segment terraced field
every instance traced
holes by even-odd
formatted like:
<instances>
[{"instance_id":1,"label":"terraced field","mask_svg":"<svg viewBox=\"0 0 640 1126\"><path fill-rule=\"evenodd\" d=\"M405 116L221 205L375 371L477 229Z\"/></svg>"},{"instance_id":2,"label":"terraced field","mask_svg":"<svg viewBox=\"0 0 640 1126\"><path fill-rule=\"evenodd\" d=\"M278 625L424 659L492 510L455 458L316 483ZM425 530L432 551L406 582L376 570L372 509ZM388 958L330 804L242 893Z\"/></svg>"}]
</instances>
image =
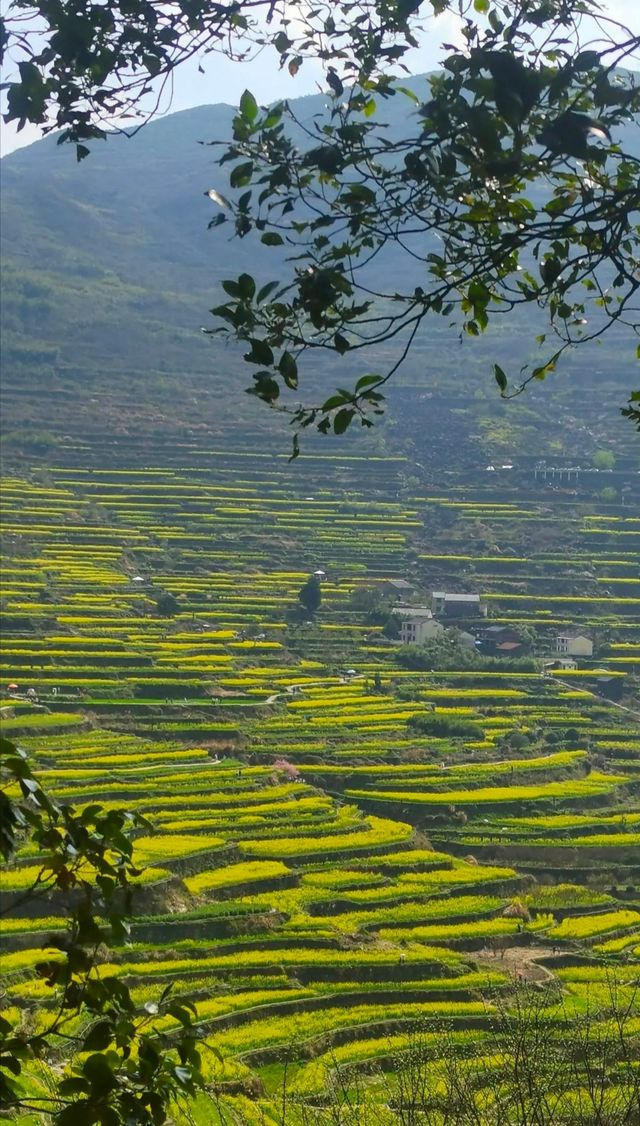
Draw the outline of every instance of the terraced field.
<instances>
[{"instance_id":1,"label":"terraced field","mask_svg":"<svg viewBox=\"0 0 640 1126\"><path fill-rule=\"evenodd\" d=\"M234 1111L247 1122L276 1122L273 1102L285 1068L294 1104L321 1099L337 1072L382 1070L420 1028L439 1054L433 1027L447 1028L465 1054L479 1054L497 1007L510 1006L516 983L551 981L575 1007L597 998L606 1020L605 975L631 980L640 956L640 588L637 569L640 522L629 505L604 510L558 494L499 497L483 484L431 497L408 485L401 458L305 457L288 469L286 459L238 452L206 455L193 468L82 465L83 455L38 474L17 473L5 482L1 731L31 752L46 785L64 800L136 808L152 822L136 843L141 866L130 944L108 950L99 971L127 977L139 1001L152 1003L165 985L197 1001L213 1095L195 1107L196 1121L216 1124ZM362 599L391 579L408 579L425 596L436 588L479 592L492 622L527 632L528 652L519 661L479 661L451 641L452 659L421 668ZM25 850L0 883L7 1007L33 1024L46 1021L50 990L34 971L45 936L63 925L53 894L24 902L24 893L39 870L38 855ZM557 631L576 623L596 639L596 652L573 669L545 668ZM321 571L322 606L312 618L299 611L298 590L313 571ZM472 632L488 620L466 616L454 625Z\"/></svg>"}]
</instances>

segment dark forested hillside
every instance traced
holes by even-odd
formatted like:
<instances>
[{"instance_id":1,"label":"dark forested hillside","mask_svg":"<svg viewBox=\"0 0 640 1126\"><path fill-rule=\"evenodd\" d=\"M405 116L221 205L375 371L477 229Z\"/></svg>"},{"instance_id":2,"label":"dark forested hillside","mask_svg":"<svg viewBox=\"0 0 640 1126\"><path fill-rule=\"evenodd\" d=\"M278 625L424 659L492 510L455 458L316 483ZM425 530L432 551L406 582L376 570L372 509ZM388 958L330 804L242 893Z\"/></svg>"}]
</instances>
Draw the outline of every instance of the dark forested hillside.
<instances>
[{"instance_id":1,"label":"dark forested hillside","mask_svg":"<svg viewBox=\"0 0 640 1126\"><path fill-rule=\"evenodd\" d=\"M273 429L274 417L242 393L249 378L240 357L200 331L213 323L208 309L219 301L218 282L247 268L266 281L278 270L272 254L250 239L230 241L226 228L206 231L214 210L203 191L224 181L215 163L217 150L199 143L228 137L233 109L219 104L185 111L152 123L130 140L119 136L93 145L90 157L78 165L72 150L47 139L9 156L2 162L3 214L2 334L3 338L3 424L9 451L28 443L41 449L67 438L129 440L160 433L179 442L202 432L219 437L241 416L246 431ZM633 381L630 345L608 337L604 346L576 354L552 380L514 404L500 404L490 376L490 357L518 367L530 357L531 337L516 314L503 321L487 340L459 342L455 331L436 319L418 342L402 373L397 396L390 395L390 424L383 429L388 444L418 448L446 467L453 447L443 441L443 417L469 451L472 464L525 447L531 456L562 453L586 456L605 439L630 452L634 433L618 414ZM306 120L322 112L325 100L320 94L297 103L296 114ZM384 263L388 286L407 265L397 252ZM311 379L336 380L335 357L310 371ZM394 116L407 111L392 98L385 110L393 129ZM368 360L373 369L389 356ZM418 90L425 79L412 80Z\"/></svg>"}]
</instances>

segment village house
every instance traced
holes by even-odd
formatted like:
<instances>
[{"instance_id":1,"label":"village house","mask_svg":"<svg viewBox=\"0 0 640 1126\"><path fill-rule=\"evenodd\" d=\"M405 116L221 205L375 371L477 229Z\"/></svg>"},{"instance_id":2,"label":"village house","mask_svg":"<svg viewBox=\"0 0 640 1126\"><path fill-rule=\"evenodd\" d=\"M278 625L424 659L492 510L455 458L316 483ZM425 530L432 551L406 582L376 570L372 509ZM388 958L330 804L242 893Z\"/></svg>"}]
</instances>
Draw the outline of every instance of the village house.
<instances>
[{"instance_id":1,"label":"village house","mask_svg":"<svg viewBox=\"0 0 640 1126\"><path fill-rule=\"evenodd\" d=\"M435 590L432 594L432 601L431 608L434 615L439 616L452 617L487 616L487 605L481 602L480 594L464 593L452 593Z\"/></svg>"},{"instance_id":2,"label":"village house","mask_svg":"<svg viewBox=\"0 0 640 1126\"><path fill-rule=\"evenodd\" d=\"M578 656L591 657L593 654L593 640L587 635L579 629L570 629L564 631L556 636L555 641L555 651L559 654L571 656Z\"/></svg>"},{"instance_id":3,"label":"village house","mask_svg":"<svg viewBox=\"0 0 640 1126\"><path fill-rule=\"evenodd\" d=\"M498 625L493 625L480 630L477 635L477 647L484 655L509 657L518 656L524 651L524 645L522 639L518 633L512 628Z\"/></svg>"},{"instance_id":4,"label":"village house","mask_svg":"<svg viewBox=\"0 0 640 1126\"><path fill-rule=\"evenodd\" d=\"M596 669L595 691L600 695L610 700L619 701L624 695L626 677L614 674L612 675L610 670L604 669Z\"/></svg>"},{"instance_id":5,"label":"village house","mask_svg":"<svg viewBox=\"0 0 640 1126\"><path fill-rule=\"evenodd\" d=\"M393 608L392 613L401 617L399 638L402 644L421 644L443 632L444 628L434 617L431 610L427 607L419 607L402 606Z\"/></svg>"},{"instance_id":6,"label":"village house","mask_svg":"<svg viewBox=\"0 0 640 1126\"><path fill-rule=\"evenodd\" d=\"M576 660L572 657L557 657L559 658L543 661L543 669L548 670L554 669L559 670L565 669L574 670L578 667Z\"/></svg>"}]
</instances>

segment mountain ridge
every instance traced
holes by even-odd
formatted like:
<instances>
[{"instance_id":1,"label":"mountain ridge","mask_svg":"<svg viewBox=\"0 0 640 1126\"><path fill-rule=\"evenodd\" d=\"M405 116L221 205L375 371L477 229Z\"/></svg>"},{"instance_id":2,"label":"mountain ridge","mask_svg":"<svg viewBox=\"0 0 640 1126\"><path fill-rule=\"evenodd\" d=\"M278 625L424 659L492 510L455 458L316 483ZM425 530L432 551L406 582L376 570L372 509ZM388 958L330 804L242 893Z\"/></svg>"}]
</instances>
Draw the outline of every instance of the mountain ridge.
<instances>
[{"instance_id":1,"label":"mountain ridge","mask_svg":"<svg viewBox=\"0 0 640 1126\"><path fill-rule=\"evenodd\" d=\"M225 227L206 232L215 209L204 193L212 186L228 190L208 141L229 136L234 107L217 102L179 111L151 122L133 138L117 136L93 145L90 156L77 165L73 150L48 137L2 158L2 215L4 268L2 281L3 383L3 426L6 433L89 431L96 427L95 404L100 402L107 428L133 424L143 428L161 417L169 431L173 425L200 430L207 418L212 434L228 433L238 424L282 435L286 427L243 393L250 376L236 348L227 348L200 330L214 325L208 310L219 301L219 281L247 269L267 281L278 269L278 255L248 239L230 241ZM512 315L487 338L458 345L458 336L436 317L410 358L398 382L422 391L449 394L453 408L468 411L468 433L477 431L478 411L492 410L502 418L504 405L486 393L492 349L506 349L522 360L518 337L520 321ZM609 420L613 423L631 380L622 348L608 345L606 352L592 348L589 372L576 357L565 368L572 378L578 373L590 415L597 415L603 380L610 390ZM538 424L526 423L533 433L552 419L561 402L580 415L566 380L555 379L512 411L514 443L519 440L519 419L537 412ZM323 366L313 359L305 368L306 388L336 380L336 357ZM296 114L309 122L328 103L325 94L309 94L295 102ZM390 120L407 108L394 98L380 108ZM425 75L408 81L417 91L425 87ZM339 360L340 372L350 378L351 362ZM379 356L367 361L382 365L389 357Z\"/></svg>"}]
</instances>

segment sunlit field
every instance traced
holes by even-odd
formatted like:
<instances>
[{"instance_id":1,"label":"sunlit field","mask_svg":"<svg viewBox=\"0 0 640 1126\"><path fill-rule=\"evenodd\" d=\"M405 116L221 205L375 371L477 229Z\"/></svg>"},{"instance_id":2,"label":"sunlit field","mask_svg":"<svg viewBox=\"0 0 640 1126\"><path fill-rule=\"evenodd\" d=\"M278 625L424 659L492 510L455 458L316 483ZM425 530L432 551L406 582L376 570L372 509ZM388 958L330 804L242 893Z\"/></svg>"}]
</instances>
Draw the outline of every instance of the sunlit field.
<instances>
[{"instance_id":1,"label":"sunlit field","mask_svg":"<svg viewBox=\"0 0 640 1126\"><path fill-rule=\"evenodd\" d=\"M199 1100L196 1121L217 1124L221 1106L268 1125L285 1069L294 1101L322 1098L341 1069L365 1076L388 1074L390 1055L437 1025L448 1029L465 1057L483 1059L483 1042L497 1011L510 1006L515 985L545 982L577 1012L592 1003L606 1022L610 977L630 996L640 950L640 726L637 691L640 668L639 521L630 508L613 515L562 496L502 498L484 486L431 496L401 482L401 458L302 457L293 475L282 458L259 464L249 451L236 451L232 461L214 454L192 469L56 466L43 475L15 476L4 482L1 731L32 755L42 782L63 801L138 809L150 823L135 842L138 865L130 943L107 950L97 972L127 978L138 1000L152 1003L166 985L197 1002L210 1086L222 1102ZM420 605L441 589L478 592L489 613L451 623L471 636L486 624L508 625L528 639L522 659L412 668L406 649L365 606L362 593L408 577ZM43 943L65 923L36 850L25 847L0 879L6 1006L32 1027L45 1026L55 998L35 969ZM551 668L556 634L577 625L596 640L595 654L566 669ZM312 572L321 571L321 605L315 614L302 612L297 593ZM26 909L23 896L37 878L45 893ZM559 1031L562 1019L549 1003L549 1028Z\"/></svg>"}]
</instances>

